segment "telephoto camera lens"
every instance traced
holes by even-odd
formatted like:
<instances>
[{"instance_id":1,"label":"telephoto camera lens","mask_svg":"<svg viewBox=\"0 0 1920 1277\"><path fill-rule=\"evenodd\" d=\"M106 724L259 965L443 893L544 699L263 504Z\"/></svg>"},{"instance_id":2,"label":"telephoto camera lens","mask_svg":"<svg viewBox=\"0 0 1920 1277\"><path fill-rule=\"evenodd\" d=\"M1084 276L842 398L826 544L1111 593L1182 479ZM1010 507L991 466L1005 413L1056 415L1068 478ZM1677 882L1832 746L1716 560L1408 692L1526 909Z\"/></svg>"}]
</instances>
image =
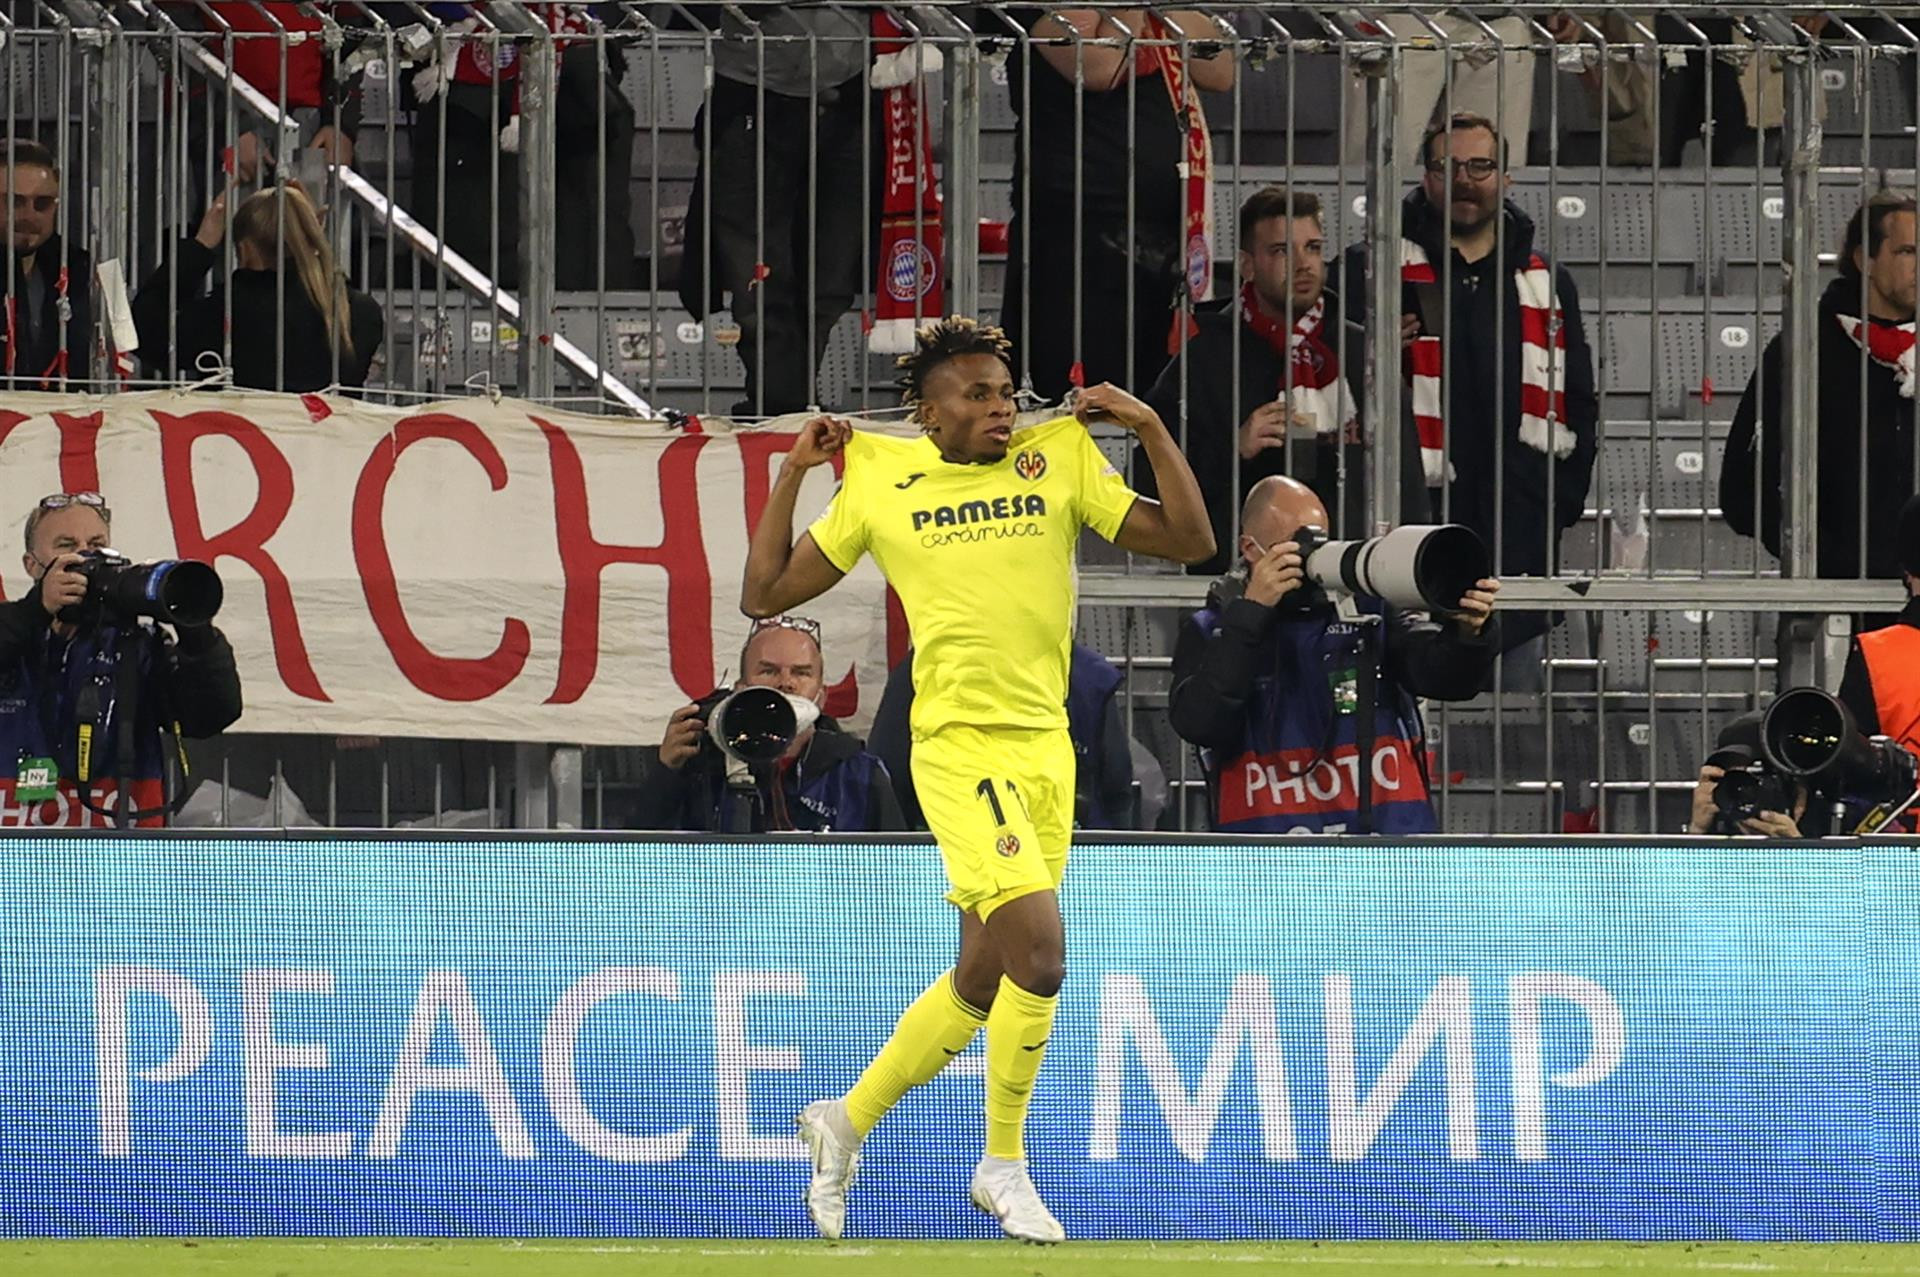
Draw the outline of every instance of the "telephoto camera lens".
<instances>
[{"instance_id":1,"label":"telephoto camera lens","mask_svg":"<svg viewBox=\"0 0 1920 1277\"><path fill-rule=\"evenodd\" d=\"M1303 567L1308 577L1327 591L1373 596L1399 609L1449 612L1458 610L1462 596L1490 573L1490 559L1483 542L1471 529L1461 525L1404 525L1378 537L1352 541L1327 541L1319 529L1303 529L1295 538L1307 552Z\"/></svg>"}]
</instances>

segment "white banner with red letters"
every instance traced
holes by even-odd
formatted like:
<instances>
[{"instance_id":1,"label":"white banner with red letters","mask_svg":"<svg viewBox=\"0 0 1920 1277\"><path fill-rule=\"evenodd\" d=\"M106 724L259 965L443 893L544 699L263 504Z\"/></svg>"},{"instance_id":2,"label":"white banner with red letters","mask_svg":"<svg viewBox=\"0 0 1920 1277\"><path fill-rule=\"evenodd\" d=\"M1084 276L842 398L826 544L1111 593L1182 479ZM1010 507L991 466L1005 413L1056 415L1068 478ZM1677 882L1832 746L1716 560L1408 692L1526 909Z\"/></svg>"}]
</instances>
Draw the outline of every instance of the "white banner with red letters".
<instances>
[{"instance_id":1,"label":"white banner with red letters","mask_svg":"<svg viewBox=\"0 0 1920 1277\"><path fill-rule=\"evenodd\" d=\"M212 562L227 587L217 623L235 647L247 709L234 730L617 744L654 743L673 708L733 680L749 625L737 606L748 540L793 434L778 429L691 433L660 423L577 415L512 400L465 399L400 409L323 396L156 392L111 396L0 394L0 522L15 542L37 500L55 491L100 491L111 505L113 546L134 559L195 558ZM861 726L871 719L889 664L905 648L905 627L877 569L869 561L803 611L823 624L829 711ZM824 466L807 477L794 522L802 530L832 495L836 475ZM0 555L0 593L16 601L31 585L21 554Z\"/></svg>"}]
</instances>

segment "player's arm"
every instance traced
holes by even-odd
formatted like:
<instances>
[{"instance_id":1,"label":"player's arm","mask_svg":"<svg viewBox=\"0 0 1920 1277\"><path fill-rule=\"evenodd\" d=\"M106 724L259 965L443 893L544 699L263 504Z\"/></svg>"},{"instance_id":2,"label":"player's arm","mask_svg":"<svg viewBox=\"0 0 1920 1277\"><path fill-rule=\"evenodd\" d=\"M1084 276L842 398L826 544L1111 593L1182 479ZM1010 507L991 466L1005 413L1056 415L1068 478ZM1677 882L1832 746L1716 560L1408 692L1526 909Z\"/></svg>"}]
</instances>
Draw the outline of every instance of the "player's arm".
<instances>
[{"instance_id":1,"label":"player's arm","mask_svg":"<svg viewBox=\"0 0 1920 1277\"><path fill-rule=\"evenodd\" d=\"M810 534L803 534L797 545L793 543L792 526L794 507L807 470L824 463L843 448L851 434L851 425L842 419L823 416L807 421L782 465L751 541L743 579L741 610L751 617L760 618L778 615L823 593L845 575L827 559Z\"/></svg>"},{"instance_id":2,"label":"player's arm","mask_svg":"<svg viewBox=\"0 0 1920 1277\"><path fill-rule=\"evenodd\" d=\"M1084 423L1108 419L1135 433L1147 458L1160 499L1137 499L1113 539L1123 549L1185 563L1201 562L1214 556L1216 545L1212 527L1196 477L1157 413L1143 401L1107 382L1081 392L1075 402L1075 415Z\"/></svg>"}]
</instances>

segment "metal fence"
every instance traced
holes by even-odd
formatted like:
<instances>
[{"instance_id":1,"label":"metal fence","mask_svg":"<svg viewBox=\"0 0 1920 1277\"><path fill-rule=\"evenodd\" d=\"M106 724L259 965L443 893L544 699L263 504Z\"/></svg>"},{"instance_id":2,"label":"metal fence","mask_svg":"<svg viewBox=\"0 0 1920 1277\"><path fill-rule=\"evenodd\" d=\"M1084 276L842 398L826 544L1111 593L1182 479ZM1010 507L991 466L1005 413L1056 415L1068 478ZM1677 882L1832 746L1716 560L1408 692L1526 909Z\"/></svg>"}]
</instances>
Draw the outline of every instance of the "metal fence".
<instances>
[{"instance_id":1,"label":"metal fence","mask_svg":"<svg viewBox=\"0 0 1920 1277\"><path fill-rule=\"evenodd\" d=\"M1147 396L1166 366L1167 337L1227 325L1225 375L1176 359L1155 399L1191 457L1209 456L1227 558L1237 540L1239 496L1257 473L1313 474L1337 520L1358 530L1435 517L1474 523L1495 549L1510 615L1550 609L1559 622L1504 656L1492 694L1431 713L1442 819L1452 830L1674 830L1719 725L1795 682L1835 683L1857 615L1896 610L1902 594L1884 568L1886 500L1920 486L1912 387L1890 408L1868 390L1888 373L1866 341L1837 375L1822 307L1866 320L1886 309L1879 269L1849 270L1840 246L1855 211L1880 190L1912 190L1920 162L1919 22L1903 9L1836 5L1804 19L1779 6L1204 5L1182 10L937 5L94 4L6 4L0 133L46 141L64 175L57 214L63 252L114 263L166 337L98 298L84 384L109 389L187 378L293 388L286 326L248 369L229 329L202 359L181 322L199 281L169 267L197 226L217 243L216 281L244 263L231 235L200 220L212 197L297 178L322 208L339 265L385 319L359 393L397 403L486 389L613 413L759 417L811 406L873 414L896 406L891 359L869 335L889 314L976 313L1016 335L1016 374L1038 407L1080 380L1113 380ZM286 777L260 820L284 824L290 795L327 824L447 819L616 824L646 752L295 741L265 774ZM1324 267L1344 320L1322 334L1359 407L1353 432L1302 419L1250 455L1227 441L1266 401L1298 402L1291 355L1271 393L1248 378L1261 354L1240 335L1241 205L1264 189L1317 197ZM1081 636L1122 666L1129 732L1166 778L1164 827L1197 828L1206 806L1197 761L1165 721L1173 638L1207 584L1088 542ZM1756 427L1785 457L1777 555L1728 526L1720 480L1745 387L1777 336L1780 380ZM1552 462L1460 413L1479 380L1526 395L1565 386L1573 452ZM1522 312L1492 306L1489 331L1452 321L1489 262L1501 287L1535 252L1556 268L1541 306L1566 312L1533 355ZM1438 435L1421 437L1401 318L1411 296L1430 300L1421 335L1440 333ZM1445 251L1457 208L1510 181L1485 260ZM1504 144L1483 183L1446 131L1422 153L1428 122L1484 114ZM1440 225L1427 292L1405 282L1403 238ZM904 129L875 64L924 89ZM206 751L216 769L271 756L238 740ZM1282 339L1314 299L1290 291L1275 301ZM921 245L937 249L944 296L932 307ZM1766 521L1758 467L1737 493ZM336 343L324 384L357 383ZM1308 265L1313 246L1290 242L1289 270ZM1849 377L1856 419L1833 419ZM1132 472L1125 437L1101 441Z\"/></svg>"}]
</instances>

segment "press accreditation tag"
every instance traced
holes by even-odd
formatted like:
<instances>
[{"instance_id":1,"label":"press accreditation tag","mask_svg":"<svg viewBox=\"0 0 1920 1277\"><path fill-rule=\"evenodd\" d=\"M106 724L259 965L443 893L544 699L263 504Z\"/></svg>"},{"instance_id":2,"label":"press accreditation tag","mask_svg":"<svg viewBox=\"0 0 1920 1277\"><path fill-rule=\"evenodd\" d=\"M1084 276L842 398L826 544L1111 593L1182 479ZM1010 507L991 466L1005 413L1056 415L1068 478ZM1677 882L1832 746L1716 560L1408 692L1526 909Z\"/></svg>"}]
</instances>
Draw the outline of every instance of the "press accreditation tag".
<instances>
[{"instance_id":1,"label":"press accreditation tag","mask_svg":"<svg viewBox=\"0 0 1920 1277\"><path fill-rule=\"evenodd\" d=\"M1347 667L1332 672L1329 677L1336 713L1343 715L1357 713L1357 670L1353 667Z\"/></svg>"},{"instance_id":2,"label":"press accreditation tag","mask_svg":"<svg viewBox=\"0 0 1920 1277\"><path fill-rule=\"evenodd\" d=\"M55 761L49 757L21 758L17 771L15 795L17 800L30 802L47 801L57 797L58 770Z\"/></svg>"}]
</instances>

